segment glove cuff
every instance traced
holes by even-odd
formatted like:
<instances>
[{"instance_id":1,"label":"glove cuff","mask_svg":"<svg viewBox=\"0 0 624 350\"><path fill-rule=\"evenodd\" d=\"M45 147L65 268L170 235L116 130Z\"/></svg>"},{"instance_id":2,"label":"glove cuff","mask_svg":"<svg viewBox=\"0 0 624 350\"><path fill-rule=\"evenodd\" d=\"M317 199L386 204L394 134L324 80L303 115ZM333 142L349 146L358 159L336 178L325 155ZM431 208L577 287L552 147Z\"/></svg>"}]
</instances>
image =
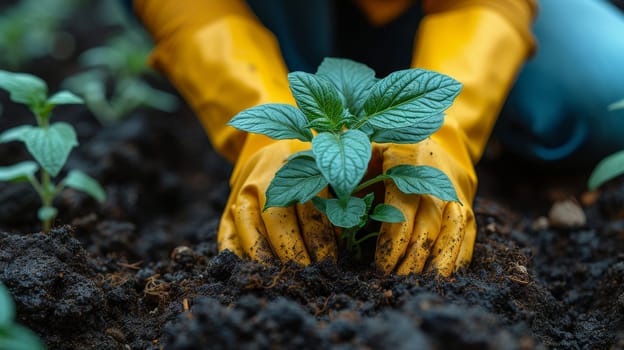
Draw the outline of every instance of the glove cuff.
<instances>
[{"instance_id":1,"label":"glove cuff","mask_svg":"<svg viewBox=\"0 0 624 350\"><path fill-rule=\"evenodd\" d=\"M192 15L189 24L179 23L178 19L182 14L170 9L175 14L170 23L160 17L165 9L154 10L154 1L136 1L136 9L141 12L156 40L156 46L150 57L150 65L164 73L197 114L205 129L216 151L232 162L236 161L245 141L246 133L226 125L234 115L247 108L264 103L294 103L286 78L287 70L281 56L277 41L271 32L261 26L246 7L236 6L222 10L220 17L213 13L204 17ZM208 5L203 6L195 3L223 3L211 1L188 1L195 6L178 9L186 14L190 11L207 11ZM167 7L182 7L158 0L158 4L168 3ZM165 29L154 28L162 23Z\"/></svg>"},{"instance_id":2,"label":"glove cuff","mask_svg":"<svg viewBox=\"0 0 624 350\"><path fill-rule=\"evenodd\" d=\"M504 17L507 22L511 25L531 48L534 48L535 44L533 35L531 31L531 24L538 10L537 0L424 0L423 5L423 9L425 13L430 14L445 12L470 7L480 7L487 8L496 12Z\"/></svg>"},{"instance_id":3,"label":"glove cuff","mask_svg":"<svg viewBox=\"0 0 624 350\"><path fill-rule=\"evenodd\" d=\"M462 142L468 153L468 159L474 164L480 159L493 127L504 102L519 70L532 49L532 41L527 41L506 18L498 12L486 7L472 6L457 10L427 15L422 21L416 41L412 66L432 70L449 75L463 84L463 89L447 112L447 116L442 130L432 136L438 143L447 143L443 139L455 134L455 139ZM460 151L454 147L447 150L455 153L456 158L463 158ZM447 134L443 137L436 135L443 132Z\"/></svg>"}]
</instances>

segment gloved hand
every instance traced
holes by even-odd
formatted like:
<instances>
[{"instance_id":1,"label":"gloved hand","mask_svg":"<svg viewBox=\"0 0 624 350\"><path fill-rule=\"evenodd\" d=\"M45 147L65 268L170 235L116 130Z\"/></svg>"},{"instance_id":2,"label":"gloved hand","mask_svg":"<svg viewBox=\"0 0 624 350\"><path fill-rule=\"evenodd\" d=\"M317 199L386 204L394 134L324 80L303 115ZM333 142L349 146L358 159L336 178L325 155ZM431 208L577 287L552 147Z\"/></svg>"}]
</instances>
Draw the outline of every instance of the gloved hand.
<instances>
[{"instance_id":1,"label":"gloved hand","mask_svg":"<svg viewBox=\"0 0 624 350\"><path fill-rule=\"evenodd\" d=\"M447 147L430 138L413 145L402 145L382 144L375 146L373 163L380 165L383 171L401 164L428 165L443 171L452 181L461 204L454 202L446 202L429 195L415 195L405 194L398 190L392 181L386 181L385 203L393 205L400 209L407 220L398 224L382 223L375 254L375 262L378 269L387 273L394 271L399 274L420 273L430 259L429 269L434 269L444 276L448 276L456 269L469 264L476 235L476 225L471 205L476 191L477 180L474 168L468 157L461 162Z\"/></svg>"},{"instance_id":2,"label":"gloved hand","mask_svg":"<svg viewBox=\"0 0 624 350\"><path fill-rule=\"evenodd\" d=\"M261 213L266 187L287 156L303 148L297 141L275 141L256 135L247 135L225 125L240 110L262 103L293 103L286 79L287 73L274 37L259 24L241 0L221 1L188 0L183 2L165 2L153 0L135 0L135 9L157 41L151 63L166 74L198 114L216 150L232 161L238 160L231 182L232 192L219 229L219 247L263 261L274 256L307 264L312 259L336 256L333 233L325 220L314 220L318 217L311 207L273 208ZM384 272L396 271L402 273L420 270L431 252L434 257L431 265L445 276L470 261L476 231L471 208L475 185L473 164L480 156L496 116L517 69L529 50L531 43L523 29L526 23L509 18L523 17L513 10L508 18L495 10L480 6L465 6L472 1L430 1L429 11L440 13L428 16L421 24L413 66L435 70L449 75L464 83L464 90L448 113L444 126L427 142L410 146L389 145L383 149L381 164L408 163L411 159L424 162L445 171L454 183L465 207L441 203L426 196L419 197L418 206L388 186L387 200L409 213L418 213L403 224L385 225L379 237L376 258L377 266ZM442 229L423 238L421 222ZM506 2L518 4L524 0L510 0ZM443 6L452 7L459 4L450 12ZM438 155L427 160L426 154ZM426 245L413 245L424 240ZM301 226L303 234L295 229Z\"/></svg>"},{"instance_id":3,"label":"gloved hand","mask_svg":"<svg viewBox=\"0 0 624 350\"><path fill-rule=\"evenodd\" d=\"M310 146L296 141L276 141L257 134L248 135L225 124L237 113L247 108L264 103L294 103L287 81L287 71L275 39L271 33L261 25L242 0L217 1L195 0L176 1L134 0L135 10L155 40L156 46L151 56L151 64L165 73L199 116L215 149L236 164L231 180L231 193L219 227L218 238L219 250L228 249L240 256L248 256L262 262L276 256L283 261L292 260L305 264L326 258L336 259L336 238L327 219L319 215L311 203L290 208L272 208L261 212L266 200L265 191L276 172L291 154Z\"/></svg>"},{"instance_id":4,"label":"gloved hand","mask_svg":"<svg viewBox=\"0 0 624 350\"><path fill-rule=\"evenodd\" d=\"M261 212L266 200L265 192L274 176L290 155L310 148L309 144L294 140L275 141L261 135L252 134L247 137L243 154L249 154L249 157L240 157L231 180L231 193L220 224L218 238L220 250L228 249L242 256L246 255L264 262L276 257L283 261L293 260L306 265L313 261L318 261L329 258L335 261L337 253L336 236L332 227L326 217L320 214L311 201L303 205L299 204L287 208L273 207Z\"/></svg>"},{"instance_id":5,"label":"gloved hand","mask_svg":"<svg viewBox=\"0 0 624 350\"><path fill-rule=\"evenodd\" d=\"M500 109L518 71L533 46L530 25L535 9L533 3L525 0L491 1L492 7L486 6L487 1L438 1L425 1L425 10L428 14L420 25L412 62L413 67L429 69L451 76L463 84L463 89L449 109L443 127L427 140L415 145L379 145L375 155L384 170L398 164L423 164L432 166L445 172L453 183L462 204L443 202L430 196L405 195L392 184L387 182L385 201L401 209L407 219L404 223L383 224L378 237L375 259L376 267L387 274L394 271L400 274L422 271L425 266L447 276L470 263L476 236L476 225L472 208L477 182L474 165L481 156Z\"/></svg>"}]
</instances>

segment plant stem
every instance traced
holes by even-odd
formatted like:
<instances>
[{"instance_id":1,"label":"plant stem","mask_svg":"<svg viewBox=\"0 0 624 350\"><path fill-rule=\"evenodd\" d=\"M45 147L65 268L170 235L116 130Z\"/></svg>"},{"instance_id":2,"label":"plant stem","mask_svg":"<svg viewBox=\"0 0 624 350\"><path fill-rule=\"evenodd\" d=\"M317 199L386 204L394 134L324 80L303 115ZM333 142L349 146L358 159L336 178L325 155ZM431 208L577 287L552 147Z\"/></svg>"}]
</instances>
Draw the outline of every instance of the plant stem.
<instances>
[{"instance_id":1,"label":"plant stem","mask_svg":"<svg viewBox=\"0 0 624 350\"><path fill-rule=\"evenodd\" d=\"M359 239L355 240L355 242L354 243L358 245L367 240L374 237L378 236L380 234L377 232L372 232L365 235L365 236Z\"/></svg>"},{"instance_id":2,"label":"plant stem","mask_svg":"<svg viewBox=\"0 0 624 350\"><path fill-rule=\"evenodd\" d=\"M379 175L362 183L355 188L353 192L354 193L360 192L362 190L378 182L390 179L390 177L386 175Z\"/></svg>"},{"instance_id":3,"label":"plant stem","mask_svg":"<svg viewBox=\"0 0 624 350\"><path fill-rule=\"evenodd\" d=\"M31 109L34 114L35 114L37 122L39 127L46 129L49 125L49 116L52 108L51 106L47 106L44 108L39 108Z\"/></svg>"},{"instance_id":4,"label":"plant stem","mask_svg":"<svg viewBox=\"0 0 624 350\"><path fill-rule=\"evenodd\" d=\"M345 229L341 235L342 239L346 241L346 245L347 251L351 253L356 259L360 258L361 251L360 253L359 247L355 239L355 236L359 227L355 226L357 227L349 228Z\"/></svg>"},{"instance_id":5,"label":"plant stem","mask_svg":"<svg viewBox=\"0 0 624 350\"><path fill-rule=\"evenodd\" d=\"M50 207L52 206L52 202L54 195L54 190L50 191L52 187L49 173L45 170L41 168L41 189L42 187L41 196L42 203L44 208ZM43 220L43 229L44 233L48 233L50 231L52 220L55 218L53 217Z\"/></svg>"}]
</instances>

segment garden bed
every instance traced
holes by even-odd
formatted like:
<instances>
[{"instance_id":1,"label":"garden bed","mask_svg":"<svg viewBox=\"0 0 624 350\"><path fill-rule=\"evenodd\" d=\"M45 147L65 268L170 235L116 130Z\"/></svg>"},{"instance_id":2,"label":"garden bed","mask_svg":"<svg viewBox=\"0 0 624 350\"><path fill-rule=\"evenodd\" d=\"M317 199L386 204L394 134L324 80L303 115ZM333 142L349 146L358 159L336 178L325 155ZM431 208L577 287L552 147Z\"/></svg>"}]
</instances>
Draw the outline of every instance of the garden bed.
<instances>
[{"instance_id":1,"label":"garden bed","mask_svg":"<svg viewBox=\"0 0 624 350\"><path fill-rule=\"evenodd\" d=\"M575 229L555 229L536 224L540 215L547 215L553 200L581 195L586 171L576 175L528 174L530 168L514 160L486 160L478 166L481 183L475 206L479 229L473 262L469 268L446 280L429 274L413 276L384 276L376 272L369 261L357 263L342 258L337 265L325 262L306 267L292 264L265 266L216 250L216 235L220 214L228 195L227 179L232 168L212 150L197 120L186 107L174 115L150 112L137 113L121 123L103 128L81 107L66 107L59 117L77 126L81 146L71 154L68 167L82 169L101 181L109 198L101 206L85 194L67 189L57 202L61 214L51 234L42 234L35 215L39 200L28 186L0 184L0 278L14 295L19 322L37 332L50 349L125 349L270 348L482 348L503 349L564 348L624 348L624 222L616 216L624 187L617 184L586 206L587 224ZM0 158L8 164L27 156L21 144L0 147Z\"/></svg>"},{"instance_id":2,"label":"garden bed","mask_svg":"<svg viewBox=\"0 0 624 350\"><path fill-rule=\"evenodd\" d=\"M53 113L56 121L67 121L76 127L80 145L71 153L66 169L79 169L99 180L108 197L102 206L84 193L67 188L55 202L60 214L50 234L43 234L37 216L39 199L28 183L11 184L0 181L0 279L11 293L17 307L17 322L33 330L50 349L364 349L624 349L624 181L610 183L600 194L584 193L590 168L554 169L524 162L508 154L497 154L494 141L477 169L480 183L474 208L479 228L472 265L447 279L431 274L400 276L379 274L371 264L372 241L365 248L364 261L358 262L342 257L337 264L322 262L307 267L276 262L269 266L241 259L228 252L217 253L216 232L229 192L228 181L232 167L213 151L200 124L188 107L183 105L174 114L143 109L116 123L104 127L82 106L63 106ZM75 55L62 64L48 57L32 61L24 70L41 76L55 92L63 79L79 70L76 63L77 53L101 44L114 28L96 22L92 10L84 9L70 20L68 30L75 33ZM547 218L553 203L572 199L581 203L587 222L573 228L556 228ZM0 131L33 120L26 109L9 102L7 94L0 90ZM31 158L21 143L0 144L0 167ZM174 91L159 80L162 89Z\"/></svg>"}]
</instances>

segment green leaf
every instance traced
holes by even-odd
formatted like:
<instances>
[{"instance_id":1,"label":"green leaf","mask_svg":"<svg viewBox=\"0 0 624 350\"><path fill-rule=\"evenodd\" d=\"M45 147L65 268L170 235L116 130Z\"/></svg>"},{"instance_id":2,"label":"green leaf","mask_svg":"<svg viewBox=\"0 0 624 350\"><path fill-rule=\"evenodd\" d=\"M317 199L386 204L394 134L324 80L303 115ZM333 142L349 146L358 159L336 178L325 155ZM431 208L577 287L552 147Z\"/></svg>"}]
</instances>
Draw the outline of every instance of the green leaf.
<instances>
[{"instance_id":1,"label":"green leaf","mask_svg":"<svg viewBox=\"0 0 624 350\"><path fill-rule=\"evenodd\" d=\"M58 211L55 207L47 206L43 206L38 209L37 215L40 221L45 221L53 219L57 215Z\"/></svg>"},{"instance_id":2,"label":"green leaf","mask_svg":"<svg viewBox=\"0 0 624 350\"><path fill-rule=\"evenodd\" d=\"M312 152L312 150L303 150L305 151L300 151L293 154L288 157L288 160L292 160L298 158L308 158L314 160L314 155Z\"/></svg>"},{"instance_id":3,"label":"green leaf","mask_svg":"<svg viewBox=\"0 0 624 350\"><path fill-rule=\"evenodd\" d=\"M47 85L44 81L37 77L29 74L21 73L16 73L0 70L0 88L7 90L10 95L10 99L15 102L27 105L33 108L44 105L47 97Z\"/></svg>"},{"instance_id":4,"label":"green leaf","mask_svg":"<svg viewBox=\"0 0 624 350\"><path fill-rule=\"evenodd\" d=\"M371 219L382 222L394 223L403 222L406 220L402 212L397 208L391 205L385 204L378 204L374 209L372 214L370 216Z\"/></svg>"},{"instance_id":5,"label":"green leaf","mask_svg":"<svg viewBox=\"0 0 624 350\"><path fill-rule=\"evenodd\" d=\"M51 124L48 128L34 127L25 134L23 138L28 150L39 164L53 177L57 175L64 165L70 152L78 143L74 128L69 124L62 122Z\"/></svg>"},{"instance_id":6,"label":"green leaf","mask_svg":"<svg viewBox=\"0 0 624 350\"><path fill-rule=\"evenodd\" d=\"M13 323L15 316L15 306L9 291L4 284L0 283L0 328L3 328Z\"/></svg>"},{"instance_id":7,"label":"green leaf","mask_svg":"<svg viewBox=\"0 0 624 350\"><path fill-rule=\"evenodd\" d=\"M264 209L271 207L285 207L297 202L304 203L310 200L329 184L318 169L314 160L307 157L300 157L288 161L276 174L269 186L266 192L267 201L265 205Z\"/></svg>"},{"instance_id":8,"label":"green leaf","mask_svg":"<svg viewBox=\"0 0 624 350\"><path fill-rule=\"evenodd\" d=\"M11 182L27 181L35 174L39 167L35 162L31 161L24 161L10 166L0 167L0 181L13 181Z\"/></svg>"},{"instance_id":9,"label":"green leaf","mask_svg":"<svg viewBox=\"0 0 624 350\"><path fill-rule=\"evenodd\" d=\"M352 192L366 173L369 161L371 157L372 147L368 137L362 132L358 130L348 130L338 133L320 133L312 140L312 150L316 159L316 163L323 176L327 179L339 198L345 198L351 195Z\"/></svg>"},{"instance_id":10,"label":"green leaf","mask_svg":"<svg viewBox=\"0 0 624 350\"><path fill-rule=\"evenodd\" d=\"M280 140L285 139L296 139L309 142L312 138L312 133L307 127L307 120L304 114L299 110L293 106L285 104L265 104L245 110L236 115L228 124L241 130L249 132L263 134L272 138Z\"/></svg>"},{"instance_id":11,"label":"green leaf","mask_svg":"<svg viewBox=\"0 0 624 350\"><path fill-rule=\"evenodd\" d=\"M335 128L341 127L340 123L345 112L345 108L341 99L340 95L332 83L323 77L303 72L293 72L288 75L290 87L297 104L309 121L313 121L317 119L325 120Z\"/></svg>"},{"instance_id":12,"label":"green leaf","mask_svg":"<svg viewBox=\"0 0 624 350\"><path fill-rule=\"evenodd\" d=\"M445 110L449 108L461 89L461 83L445 75L422 69L409 69L394 72L378 82L372 87L369 95L364 104L365 116L363 120L380 129L392 129L415 126L421 119L441 114Z\"/></svg>"},{"instance_id":13,"label":"green leaf","mask_svg":"<svg viewBox=\"0 0 624 350\"><path fill-rule=\"evenodd\" d=\"M4 143L14 141L24 141L24 136L34 127L30 125L23 125L16 127L12 128L5 131L0 134L0 143Z\"/></svg>"},{"instance_id":14,"label":"green leaf","mask_svg":"<svg viewBox=\"0 0 624 350\"><path fill-rule=\"evenodd\" d=\"M588 181L588 188L593 191L608 181L613 179L618 176L624 174L624 150L610 155L601 160L597 165L592 172Z\"/></svg>"},{"instance_id":15,"label":"green leaf","mask_svg":"<svg viewBox=\"0 0 624 350\"><path fill-rule=\"evenodd\" d=\"M0 328L0 349L5 350L45 350L44 345L34 332L18 324L12 324L8 326Z\"/></svg>"},{"instance_id":16,"label":"green leaf","mask_svg":"<svg viewBox=\"0 0 624 350\"><path fill-rule=\"evenodd\" d=\"M56 93L50 97L47 101L48 104L56 105L63 104L83 104L84 100L80 97L76 95L69 91L64 90Z\"/></svg>"},{"instance_id":17,"label":"green leaf","mask_svg":"<svg viewBox=\"0 0 624 350\"><path fill-rule=\"evenodd\" d=\"M369 212L371 208L374 201L374 193L372 192L364 196L363 199L366 204L366 212Z\"/></svg>"},{"instance_id":18,"label":"green leaf","mask_svg":"<svg viewBox=\"0 0 624 350\"><path fill-rule=\"evenodd\" d=\"M444 116L440 114L432 117L424 118L416 125L412 126L394 129L373 129L370 136L372 142L383 143L410 144L415 144L425 139L438 130L443 124L444 120Z\"/></svg>"},{"instance_id":19,"label":"green leaf","mask_svg":"<svg viewBox=\"0 0 624 350\"><path fill-rule=\"evenodd\" d=\"M620 109L624 109L624 99L621 100L609 105L608 108L611 111Z\"/></svg>"},{"instance_id":20,"label":"green leaf","mask_svg":"<svg viewBox=\"0 0 624 350\"><path fill-rule=\"evenodd\" d=\"M345 105L354 116L361 116L365 99L372 85L376 82L375 71L364 64L347 59L329 58L325 58L319 67L316 74L327 78L338 90L341 94Z\"/></svg>"},{"instance_id":21,"label":"green leaf","mask_svg":"<svg viewBox=\"0 0 624 350\"><path fill-rule=\"evenodd\" d=\"M449 178L441 171L435 168L427 166L399 165L387 170L386 175L390 177L402 192L410 194L428 194L433 195L445 201L454 201L459 202L456 192Z\"/></svg>"},{"instance_id":22,"label":"green leaf","mask_svg":"<svg viewBox=\"0 0 624 350\"><path fill-rule=\"evenodd\" d=\"M95 179L89 176L83 172L78 170L71 170L63 181L64 185L68 187L76 189L86 193L101 203L105 202L106 195L104 190Z\"/></svg>"},{"instance_id":23,"label":"green leaf","mask_svg":"<svg viewBox=\"0 0 624 350\"><path fill-rule=\"evenodd\" d=\"M312 198L313 205L317 208L315 209L319 210L321 212L326 214L327 208L327 203L328 199L322 197L316 196Z\"/></svg>"},{"instance_id":24,"label":"green leaf","mask_svg":"<svg viewBox=\"0 0 624 350\"><path fill-rule=\"evenodd\" d=\"M366 204L363 199L356 197L350 197L344 206L339 199L326 199L326 209L325 213L332 224L339 227L348 228L356 226L360 223L361 219L366 213Z\"/></svg>"},{"instance_id":25,"label":"green leaf","mask_svg":"<svg viewBox=\"0 0 624 350\"><path fill-rule=\"evenodd\" d=\"M372 192L366 195L362 198L366 206L365 209L365 215L360 216L360 222L355 226L351 228L355 230L356 231L362 228L367 224L369 216L367 215L370 211L374 201L374 193Z\"/></svg>"}]
</instances>

